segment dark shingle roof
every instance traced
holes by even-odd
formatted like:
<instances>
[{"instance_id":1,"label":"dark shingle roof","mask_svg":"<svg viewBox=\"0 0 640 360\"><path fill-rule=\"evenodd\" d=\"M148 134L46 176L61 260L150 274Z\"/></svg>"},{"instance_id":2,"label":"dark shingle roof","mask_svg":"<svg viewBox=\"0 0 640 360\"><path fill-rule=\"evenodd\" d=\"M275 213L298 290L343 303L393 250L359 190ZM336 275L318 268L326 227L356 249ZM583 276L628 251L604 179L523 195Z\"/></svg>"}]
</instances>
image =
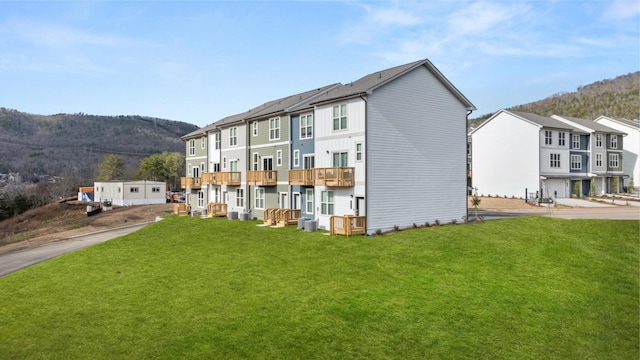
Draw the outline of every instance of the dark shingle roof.
<instances>
[{"instance_id":1,"label":"dark shingle roof","mask_svg":"<svg viewBox=\"0 0 640 360\"><path fill-rule=\"evenodd\" d=\"M564 116L554 115L555 117L562 118L598 132L615 134L626 135L626 134L617 130L590 120L580 118Z\"/></svg>"},{"instance_id":2,"label":"dark shingle roof","mask_svg":"<svg viewBox=\"0 0 640 360\"><path fill-rule=\"evenodd\" d=\"M527 120L543 127L548 128L570 130L574 132L583 132L574 127L559 120L550 117L542 116L532 113L518 111L506 110L501 111L507 112Z\"/></svg>"}]
</instances>

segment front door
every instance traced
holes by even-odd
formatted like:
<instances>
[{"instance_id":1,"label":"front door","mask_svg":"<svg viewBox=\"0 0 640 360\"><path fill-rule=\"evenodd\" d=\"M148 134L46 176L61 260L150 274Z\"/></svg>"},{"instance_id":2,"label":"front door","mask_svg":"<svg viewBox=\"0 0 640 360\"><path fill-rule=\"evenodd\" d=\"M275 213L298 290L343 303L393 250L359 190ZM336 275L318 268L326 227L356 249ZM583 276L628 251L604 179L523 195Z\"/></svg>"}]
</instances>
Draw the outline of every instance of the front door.
<instances>
[{"instance_id":1,"label":"front door","mask_svg":"<svg viewBox=\"0 0 640 360\"><path fill-rule=\"evenodd\" d=\"M263 157L263 169L261 170L273 170L273 158L271 157Z\"/></svg>"},{"instance_id":2,"label":"front door","mask_svg":"<svg viewBox=\"0 0 640 360\"><path fill-rule=\"evenodd\" d=\"M283 192L281 193L280 194L280 208L287 209L289 208L288 199L288 193Z\"/></svg>"},{"instance_id":3,"label":"front door","mask_svg":"<svg viewBox=\"0 0 640 360\"><path fill-rule=\"evenodd\" d=\"M365 201L364 197L356 197L356 210L355 212L356 216L366 216L366 212Z\"/></svg>"},{"instance_id":4,"label":"front door","mask_svg":"<svg viewBox=\"0 0 640 360\"><path fill-rule=\"evenodd\" d=\"M300 209L301 205L301 198L300 193L293 193L293 204L292 202L293 209Z\"/></svg>"}]
</instances>

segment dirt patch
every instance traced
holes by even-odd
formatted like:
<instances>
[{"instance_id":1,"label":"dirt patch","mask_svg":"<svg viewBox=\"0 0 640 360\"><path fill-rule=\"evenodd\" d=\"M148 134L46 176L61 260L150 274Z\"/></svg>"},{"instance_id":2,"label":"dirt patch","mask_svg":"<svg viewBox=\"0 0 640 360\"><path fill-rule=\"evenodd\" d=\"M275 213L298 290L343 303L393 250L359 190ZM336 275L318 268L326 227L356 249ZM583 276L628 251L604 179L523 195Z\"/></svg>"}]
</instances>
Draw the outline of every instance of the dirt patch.
<instances>
[{"instance_id":1,"label":"dirt patch","mask_svg":"<svg viewBox=\"0 0 640 360\"><path fill-rule=\"evenodd\" d=\"M495 197L480 197L481 201L477 209L486 210L498 211L521 210L528 210L545 209L526 203L524 199L501 198ZM469 210L474 208L471 201L471 197L469 197Z\"/></svg>"},{"instance_id":2,"label":"dirt patch","mask_svg":"<svg viewBox=\"0 0 640 360\"><path fill-rule=\"evenodd\" d=\"M156 217L171 214L173 210L173 204L143 205L124 207L113 206L113 210L105 211L90 217L86 215L87 203L74 201L49 204L40 208L31 210L16 217L0 222L0 254L12 251L93 232L154 221Z\"/></svg>"}]
</instances>

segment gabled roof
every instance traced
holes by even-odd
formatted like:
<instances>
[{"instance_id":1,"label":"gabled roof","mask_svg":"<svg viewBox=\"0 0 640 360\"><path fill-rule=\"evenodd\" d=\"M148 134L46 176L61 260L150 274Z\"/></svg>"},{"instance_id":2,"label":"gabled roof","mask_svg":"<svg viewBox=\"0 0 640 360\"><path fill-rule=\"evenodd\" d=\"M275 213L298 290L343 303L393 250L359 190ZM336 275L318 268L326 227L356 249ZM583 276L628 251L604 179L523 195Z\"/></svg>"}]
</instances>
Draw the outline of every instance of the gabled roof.
<instances>
[{"instance_id":1,"label":"gabled roof","mask_svg":"<svg viewBox=\"0 0 640 360\"><path fill-rule=\"evenodd\" d=\"M606 126L590 120L579 118L563 116L556 115L552 115L552 118L562 121L562 119L572 122L587 129L593 132L609 133L621 135L625 135L627 134L620 131Z\"/></svg>"},{"instance_id":2,"label":"gabled roof","mask_svg":"<svg viewBox=\"0 0 640 360\"><path fill-rule=\"evenodd\" d=\"M540 128L554 129L570 131L576 133L585 133L575 127L574 127L559 120L548 117L542 116L532 113L502 109L501 109L481 124L469 132L468 135L471 135L476 132L487 124L491 122L494 118L503 113L506 113L514 117L539 127Z\"/></svg>"},{"instance_id":3,"label":"gabled roof","mask_svg":"<svg viewBox=\"0 0 640 360\"><path fill-rule=\"evenodd\" d=\"M351 83L337 86L326 91L321 95L313 99L309 102L301 104L291 110L298 110L311 107L316 104L332 102L340 99L344 99L356 97L372 93L376 89L421 66L425 66L459 101L465 105L468 110L476 110L475 106L451 84L429 60L425 59L402 65L369 74Z\"/></svg>"},{"instance_id":4,"label":"gabled roof","mask_svg":"<svg viewBox=\"0 0 640 360\"><path fill-rule=\"evenodd\" d=\"M311 101L319 95L330 89L340 85L337 83L293 95L270 102L270 106L258 110L246 118L246 120L256 119L262 117L276 114L286 112L289 108L293 108L300 104Z\"/></svg>"},{"instance_id":5,"label":"gabled roof","mask_svg":"<svg viewBox=\"0 0 640 360\"><path fill-rule=\"evenodd\" d=\"M638 130L640 130L640 122L637 120L633 120L617 118L613 118L605 116L600 116L595 120L593 121L597 123L599 120L604 119L619 123L628 127Z\"/></svg>"}]
</instances>

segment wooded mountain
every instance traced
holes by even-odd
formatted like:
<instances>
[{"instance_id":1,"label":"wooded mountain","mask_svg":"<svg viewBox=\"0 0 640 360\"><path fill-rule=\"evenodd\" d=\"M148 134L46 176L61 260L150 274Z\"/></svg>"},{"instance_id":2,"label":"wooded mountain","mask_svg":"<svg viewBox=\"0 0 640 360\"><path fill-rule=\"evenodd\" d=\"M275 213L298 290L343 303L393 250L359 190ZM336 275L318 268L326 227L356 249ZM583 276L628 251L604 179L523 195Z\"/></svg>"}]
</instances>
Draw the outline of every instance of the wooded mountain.
<instances>
[{"instance_id":1,"label":"wooded mountain","mask_svg":"<svg viewBox=\"0 0 640 360\"><path fill-rule=\"evenodd\" d=\"M610 79L604 80L580 87L574 92L557 93L545 99L522 105L515 106L508 109L533 113L543 116L559 115L594 120L602 115L617 118L636 119L640 118L640 71ZM489 118L492 114L487 114L472 120L470 126L476 125Z\"/></svg>"},{"instance_id":2,"label":"wooded mountain","mask_svg":"<svg viewBox=\"0 0 640 360\"><path fill-rule=\"evenodd\" d=\"M19 172L26 181L33 173L60 176L70 174L93 180L98 166L106 155L115 154L121 156L128 170L127 175L132 175L142 158L165 151L185 153L185 146L180 137L197 129L197 126L183 122L139 116L99 116L80 113L76 114L37 115L20 112L12 109L0 108L0 173Z\"/></svg>"}]
</instances>

